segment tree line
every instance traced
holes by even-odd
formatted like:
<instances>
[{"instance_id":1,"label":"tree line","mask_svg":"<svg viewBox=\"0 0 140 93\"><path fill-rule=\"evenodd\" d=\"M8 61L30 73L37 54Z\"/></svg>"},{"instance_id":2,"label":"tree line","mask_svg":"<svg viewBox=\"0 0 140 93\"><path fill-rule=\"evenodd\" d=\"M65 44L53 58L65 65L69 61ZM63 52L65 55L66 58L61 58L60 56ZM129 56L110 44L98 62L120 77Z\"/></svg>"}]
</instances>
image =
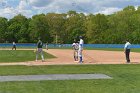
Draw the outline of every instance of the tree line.
<instances>
[{"instance_id":1,"label":"tree line","mask_svg":"<svg viewBox=\"0 0 140 93\"><path fill-rule=\"evenodd\" d=\"M5 17L0 17L0 43L10 43L14 41L18 43L34 43L38 41L38 38L41 38L43 42L54 43L62 43L67 44L72 43L75 38L77 41L79 36L83 36L84 38L85 43L96 44L123 44L126 39L133 43L137 44L140 43L140 8L139 6L136 10L134 6L127 6L122 10L110 15L98 14L93 14L85 15L82 13L78 13L75 11L70 11L66 13L59 14L55 13L40 14L32 16L32 18L27 18L24 16L20 14L17 15L11 19L3 18Z\"/></svg>"}]
</instances>

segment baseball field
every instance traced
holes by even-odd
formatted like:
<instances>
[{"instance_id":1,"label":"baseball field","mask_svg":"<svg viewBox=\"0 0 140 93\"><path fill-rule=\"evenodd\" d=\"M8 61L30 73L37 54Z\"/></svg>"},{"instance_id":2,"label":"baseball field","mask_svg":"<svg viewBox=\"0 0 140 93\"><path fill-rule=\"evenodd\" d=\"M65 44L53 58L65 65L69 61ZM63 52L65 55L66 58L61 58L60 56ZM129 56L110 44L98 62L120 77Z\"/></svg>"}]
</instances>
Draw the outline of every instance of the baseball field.
<instances>
[{"instance_id":1,"label":"baseball field","mask_svg":"<svg viewBox=\"0 0 140 93\"><path fill-rule=\"evenodd\" d=\"M140 58L139 49L133 49L131 53L131 62L130 64L126 64L125 59L124 53L123 53L122 49L95 49L91 50L88 49L83 51L84 57L84 63L82 64L73 61L73 51L70 49L50 49L46 51L44 48L45 62L40 62L42 61L35 62L35 54L32 49L18 49L17 51L13 51L9 50L5 49L7 50L1 50L0 53L0 76L8 76L29 75L43 75L64 74L104 74L109 76L113 78L111 79L93 79L87 80L89 79L75 80L51 80L29 81L16 81L0 82L0 93L54 93L139 93L140 89L139 90L140 84L140 71L139 66Z\"/></svg>"}]
</instances>

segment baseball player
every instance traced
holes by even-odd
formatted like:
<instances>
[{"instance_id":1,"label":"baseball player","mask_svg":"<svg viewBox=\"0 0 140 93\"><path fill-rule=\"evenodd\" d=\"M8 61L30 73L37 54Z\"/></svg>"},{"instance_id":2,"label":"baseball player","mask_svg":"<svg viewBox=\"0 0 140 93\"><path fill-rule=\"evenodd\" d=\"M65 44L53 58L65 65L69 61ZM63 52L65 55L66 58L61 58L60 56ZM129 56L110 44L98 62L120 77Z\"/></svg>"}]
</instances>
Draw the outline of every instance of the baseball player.
<instances>
[{"instance_id":1,"label":"baseball player","mask_svg":"<svg viewBox=\"0 0 140 93\"><path fill-rule=\"evenodd\" d=\"M83 55L82 57L83 46L84 42L82 38L84 37L80 36L79 35L80 42L79 40L79 45L78 54L80 61L79 59L79 63L83 63Z\"/></svg>"},{"instance_id":2,"label":"baseball player","mask_svg":"<svg viewBox=\"0 0 140 93\"><path fill-rule=\"evenodd\" d=\"M16 51L16 43L14 41L13 44L12 50L15 49Z\"/></svg>"},{"instance_id":3,"label":"baseball player","mask_svg":"<svg viewBox=\"0 0 140 93\"><path fill-rule=\"evenodd\" d=\"M39 39L38 43L37 44L36 57L36 62L38 59L38 54L41 54L42 62L44 61L43 51L42 46L43 48L43 42Z\"/></svg>"},{"instance_id":4,"label":"baseball player","mask_svg":"<svg viewBox=\"0 0 140 93\"><path fill-rule=\"evenodd\" d=\"M79 45L76 41L75 39L74 42L72 45L74 52L73 56L74 54L74 60L77 61L78 61L78 53Z\"/></svg>"},{"instance_id":5,"label":"baseball player","mask_svg":"<svg viewBox=\"0 0 140 93\"><path fill-rule=\"evenodd\" d=\"M46 43L46 50L48 50L48 43Z\"/></svg>"},{"instance_id":6,"label":"baseball player","mask_svg":"<svg viewBox=\"0 0 140 93\"><path fill-rule=\"evenodd\" d=\"M126 42L126 43L124 47L124 51L126 58L127 63L130 63L130 57L129 59L131 45L128 41L127 39Z\"/></svg>"}]
</instances>

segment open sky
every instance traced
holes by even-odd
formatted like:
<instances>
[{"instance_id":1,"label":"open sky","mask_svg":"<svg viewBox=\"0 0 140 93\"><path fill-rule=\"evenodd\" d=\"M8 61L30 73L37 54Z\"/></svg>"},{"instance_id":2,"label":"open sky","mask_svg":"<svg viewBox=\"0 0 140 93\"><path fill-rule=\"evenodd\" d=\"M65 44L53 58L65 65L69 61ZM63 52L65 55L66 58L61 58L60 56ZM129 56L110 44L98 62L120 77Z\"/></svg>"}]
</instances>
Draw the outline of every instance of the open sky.
<instances>
[{"instance_id":1,"label":"open sky","mask_svg":"<svg viewBox=\"0 0 140 93\"><path fill-rule=\"evenodd\" d=\"M70 10L74 10L78 12L81 12L87 14L91 13L95 14L99 13L106 14L111 14L117 11L119 11L123 9L125 7L129 5L136 6L134 7L140 6L140 0L0 0L0 17L5 17L9 19L18 14L22 14L27 17L31 17L36 14L52 12L59 13L65 13L69 11Z\"/></svg>"}]
</instances>

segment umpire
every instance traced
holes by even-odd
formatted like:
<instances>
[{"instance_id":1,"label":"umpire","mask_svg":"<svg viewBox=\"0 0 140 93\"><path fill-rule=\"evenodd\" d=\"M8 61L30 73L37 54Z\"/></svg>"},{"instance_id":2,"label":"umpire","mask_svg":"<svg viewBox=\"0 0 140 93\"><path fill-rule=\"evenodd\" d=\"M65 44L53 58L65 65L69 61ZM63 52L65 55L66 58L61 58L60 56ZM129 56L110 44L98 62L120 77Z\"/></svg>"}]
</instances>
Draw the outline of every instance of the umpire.
<instances>
[{"instance_id":1,"label":"umpire","mask_svg":"<svg viewBox=\"0 0 140 93\"><path fill-rule=\"evenodd\" d=\"M127 39L124 47L124 51L126 58L127 63L130 63L130 56L129 58L130 53L131 45L128 41Z\"/></svg>"}]
</instances>

